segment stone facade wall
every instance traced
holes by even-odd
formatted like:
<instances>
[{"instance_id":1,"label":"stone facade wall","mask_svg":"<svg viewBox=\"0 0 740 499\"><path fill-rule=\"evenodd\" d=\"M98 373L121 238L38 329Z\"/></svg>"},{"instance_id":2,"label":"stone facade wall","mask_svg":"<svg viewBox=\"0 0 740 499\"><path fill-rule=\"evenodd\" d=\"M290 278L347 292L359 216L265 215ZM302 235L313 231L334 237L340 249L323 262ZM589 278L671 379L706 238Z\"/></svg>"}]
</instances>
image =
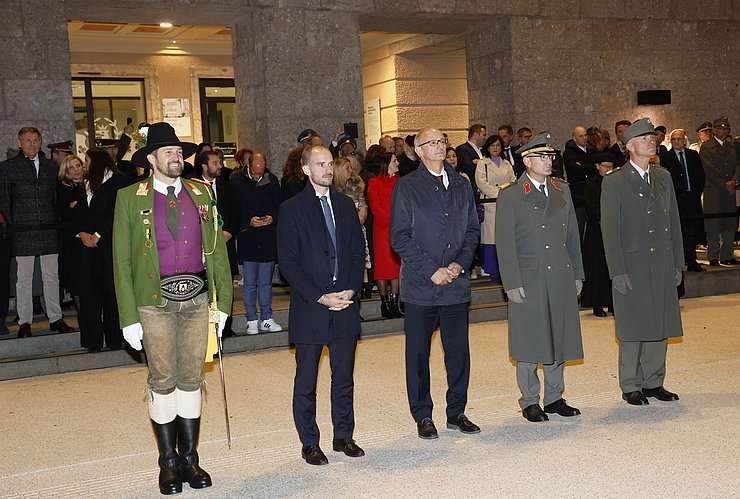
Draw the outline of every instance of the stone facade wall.
<instances>
[{"instance_id":1,"label":"stone facade wall","mask_svg":"<svg viewBox=\"0 0 740 499\"><path fill-rule=\"evenodd\" d=\"M40 130L44 145L74 137L72 94L70 82L68 41L63 2L49 2L42 0L5 0L0 3L0 17L3 21L3 29L0 33L0 44L3 48L2 61L0 68L0 161L6 160L6 148L17 148L17 131L24 126L34 126ZM48 155L48 148L42 148Z\"/></svg>"}]
</instances>

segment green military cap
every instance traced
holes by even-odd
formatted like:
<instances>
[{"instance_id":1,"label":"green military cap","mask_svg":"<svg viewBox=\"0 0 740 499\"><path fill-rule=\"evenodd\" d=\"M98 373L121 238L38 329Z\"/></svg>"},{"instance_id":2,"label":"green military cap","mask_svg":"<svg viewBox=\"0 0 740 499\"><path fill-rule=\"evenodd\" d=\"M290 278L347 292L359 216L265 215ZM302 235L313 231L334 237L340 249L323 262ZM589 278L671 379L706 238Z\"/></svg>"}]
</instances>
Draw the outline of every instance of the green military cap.
<instances>
[{"instance_id":1,"label":"green military cap","mask_svg":"<svg viewBox=\"0 0 740 499\"><path fill-rule=\"evenodd\" d=\"M73 140L68 140L70 141L66 141L55 143L49 144L47 147L53 152L59 151L63 152L72 153L73 149Z\"/></svg>"},{"instance_id":2,"label":"green military cap","mask_svg":"<svg viewBox=\"0 0 740 499\"><path fill-rule=\"evenodd\" d=\"M523 157L530 155L540 155L542 156L555 155L555 150L551 147L550 142L552 139L552 135L546 131L537 135L528 143L516 150L515 153L519 154Z\"/></svg>"},{"instance_id":3,"label":"green military cap","mask_svg":"<svg viewBox=\"0 0 740 499\"><path fill-rule=\"evenodd\" d=\"M725 116L721 116L713 121L713 127L722 128L720 127L725 127L730 128L730 126L729 119Z\"/></svg>"},{"instance_id":4,"label":"green military cap","mask_svg":"<svg viewBox=\"0 0 740 499\"><path fill-rule=\"evenodd\" d=\"M643 118L636 121L625 130L624 135L624 143L626 144L633 138L644 135L654 135L655 131L652 123L649 118Z\"/></svg>"},{"instance_id":5,"label":"green military cap","mask_svg":"<svg viewBox=\"0 0 740 499\"><path fill-rule=\"evenodd\" d=\"M696 132L699 132L711 130L713 126L712 122L707 121L703 123L696 129Z\"/></svg>"}]
</instances>

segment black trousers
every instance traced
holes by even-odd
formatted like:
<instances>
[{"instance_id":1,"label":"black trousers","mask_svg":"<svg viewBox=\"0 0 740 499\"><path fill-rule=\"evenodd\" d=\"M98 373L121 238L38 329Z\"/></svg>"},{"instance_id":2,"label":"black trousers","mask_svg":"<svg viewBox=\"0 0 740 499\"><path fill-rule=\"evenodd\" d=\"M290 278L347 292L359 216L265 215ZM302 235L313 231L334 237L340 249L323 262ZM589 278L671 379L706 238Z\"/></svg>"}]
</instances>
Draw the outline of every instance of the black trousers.
<instances>
[{"instance_id":1,"label":"black trousers","mask_svg":"<svg viewBox=\"0 0 740 499\"><path fill-rule=\"evenodd\" d=\"M447 374L448 389L446 395L447 406L446 413L449 418L464 412L467 401L467 394L470 372L470 356L468 336L468 303L436 306L424 306L406 303L404 320L406 340L406 376L408 397L411 413L417 423L426 417L432 418L433 403L430 392L430 382L429 359L432 335L435 328L439 323L444 352L444 358Z\"/></svg>"},{"instance_id":2,"label":"black trousers","mask_svg":"<svg viewBox=\"0 0 740 499\"><path fill-rule=\"evenodd\" d=\"M698 243L698 236L700 232L700 219L692 217L681 218L681 225L683 244L684 255L686 264L696 264L696 246Z\"/></svg>"},{"instance_id":3,"label":"black trousers","mask_svg":"<svg viewBox=\"0 0 740 499\"><path fill-rule=\"evenodd\" d=\"M354 414L353 401L354 385L353 374L357 336L334 338L328 345L331 371L331 411L333 427L333 437L340 439L351 439L354 431ZM316 419L316 388L319 364L324 345L306 344L295 344L296 372L294 383L293 404L294 420L302 446L319 445L320 434Z\"/></svg>"},{"instance_id":4,"label":"black trousers","mask_svg":"<svg viewBox=\"0 0 740 499\"><path fill-rule=\"evenodd\" d=\"M11 242L4 234L0 234L0 320L4 323L8 313L10 293L10 275L11 253Z\"/></svg>"}]
</instances>

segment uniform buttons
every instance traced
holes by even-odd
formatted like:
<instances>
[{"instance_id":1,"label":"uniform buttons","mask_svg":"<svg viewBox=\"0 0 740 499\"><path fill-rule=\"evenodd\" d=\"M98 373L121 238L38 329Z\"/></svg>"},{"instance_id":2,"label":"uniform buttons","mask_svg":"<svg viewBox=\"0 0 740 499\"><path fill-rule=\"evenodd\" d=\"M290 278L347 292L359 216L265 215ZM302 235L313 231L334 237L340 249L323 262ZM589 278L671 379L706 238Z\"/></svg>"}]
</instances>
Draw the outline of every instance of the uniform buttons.
<instances>
[{"instance_id":1,"label":"uniform buttons","mask_svg":"<svg viewBox=\"0 0 740 499\"><path fill-rule=\"evenodd\" d=\"M156 300L158 297L159 296L155 293L150 296L152 296L152 300Z\"/></svg>"},{"instance_id":2,"label":"uniform buttons","mask_svg":"<svg viewBox=\"0 0 740 499\"><path fill-rule=\"evenodd\" d=\"M547 268L549 270L553 269L552 268L552 266L548 265Z\"/></svg>"},{"instance_id":3,"label":"uniform buttons","mask_svg":"<svg viewBox=\"0 0 740 499\"><path fill-rule=\"evenodd\" d=\"M639 197L643 197L643 193L639 193Z\"/></svg>"},{"instance_id":4,"label":"uniform buttons","mask_svg":"<svg viewBox=\"0 0 740 499\"><path fill-rule=\"evenodd\" d=\"M184 216L185 214L184 210L183 212L182 210L181 215Z\"/></svg>"},{"instance_id":5,"label":"uniform buttons","mask_svg":"<svg viewBox=\"0 0 740 499\"><path fill-rule=\"evenodd\" d=\"M562 225L564 227L567 225L563 222Z\"/></svg>"},{"instance_id":6,"label":"uniform buttons","mask_svg":"<svg viewBox=\"0 0 740 499\"><path fill-rule=\"evenodd\" d=\"M183 229L187 229L187 226L183 226Z\"/></svg>"},{"instance_id":7,"label":"uniform buttons","mask_svg":"<svg viewBox=\"0 0 740 499\"><path fill-rule=\"evenodd\" d=\"M144 251L142 254L141 252L141 257L143 258L147 258L147 255Z\"/></svg>"},{"instance_id":8,"label":"uniform buttons","mask_svg":"<svg viewBox=\"0 0 740 499\"><path fill-rule=\"evenodd\" d=\"M451 247L451 245L449 242L446 247L449 248Z\"/></svg>"},{"instance_id":9,"label":"uniform buttons","mask_svg":"<svg viewBox=\"0 0 740 499\"><path fill-rule=\"evenodd\" d=\"M541 226L542 229L546 228L546 226L547 225L543 224Z\"/></svg>"},{"instance_id":10,"label":"uniform buttons","mask_svg":"<svg viewBox=\"0 0 740 499\"><path fill-rule=\"evenodd\" d=\"M550 245L545 245L545 249L549 249L550 247Z\"/></svg>"},{"instance_id":11,"label":"uniform buttons","mask_svg":"<svg viewBox=\"0 0 740 499\"><path fill-rule=\"evenodd\" d=\"M670 230L668 228L664 228L664 231L667 232Z\"/></svg>"},{"instance_id":12,"label":"uniform buttons","mask_svg":"<svg viewBox=\"0 0 740 499\"><path fill-rule=\"evenodd\" d=\"M181 257L178 255L177 254L176 259L179 259Z\"/></svg>"},{"instance_id":13,"label":"uniform buttons","mask_svg":"<svg viewBox=\"0 0 740 499\"><path fill-rule=\"evenodd\" d=\"M536 206L533 208L536 210L539 208Z\"/></svg>"},{"instance_id":14,"label":"uniform buttons","mask_svg":"<svg viewBox=\"0 0 740 499\"><path fill-rule=\"evenodd\" d=\"M563 247L566 247L566 243L563 243Z\"/></svg>"},{"instance_id":15,"label":"uniform buttons","mask_svg":"<svg viewBox=\"0 0 740 499\"><path fill-rule=\"evenodd\" d=\"M655 231L651 229L647 232L649 232L649 234L655 233L653 232Z\"/></svg>"},{"instance_id":16,"label":"uniform buttons","mask_svg":"<svg viewBox=\"0 0 740 499\"><path fill-rule=\"evenodd\" d=\"M449 217L448 213L446 213L444 214L445 218L448 218Z\"/></svg>"},{"instance_id":17,"label":"uniform buttons","mask_svg":"<svg viewBox=\"0 0 740 499\"><path fill-rule=\"evenodd\" d=\"M185 239L184 244L188 244L188 241L186 240Z\"/></svg>"},{"instance_id":18,"label":"uniform buttons","mask_svg":"<svg viewBox=\"0 0 740 499\"><path fill-rule=\"evenodd\" d=\"M655 250L656 249L651 247L650 250L650 252L654 252Z\"/></svg>"},{"instance_id":19,"label":"uniform buttons","mask_svg":"<svg viewBox=\"0 0 740 499\"><path fill-rule=\"evenodd\" d=\"M148 273L147 276L148 279L152 279L153 277L154 276L150 273Z\"/></svg>"},{"instance_id":20,"label":"uniform buttons","mask_svg":"<svg viewBox=\"0 0 740 499\"><path fill-rule=\"evenodd\" d=\"M668 210L664 208L663 212L664 210L664 213L667 213Z\"/></svg>"},{"instance_id":21,"label":"uniform buttons","mask_svg":"<svg viewBox=\"0 0 740 499\"><path fill-rule=\"evenodd\" d=\"M648 209L647 214L651 214L652 212L653 211L649 210Z\"/></svg>"},{"instance_id":22,"label":"uniform buttons","mask_svg":"<svg viewBox=\"0 0 740 499\"><path fill-rule=\"evenodd\" d=\"M184 258L187 259L188 257L188 255L185 255Z\"/></svg>"},{"instance_id":23,"label":"uniform buttons","mask_svg":"<svg viewBox=\"0 0 740 499\"><path fill-rule=\"evenodd\" d=\"M570 268L570 264L566 264L566 267L569 268Z\"/></svg>"}]
</instances>

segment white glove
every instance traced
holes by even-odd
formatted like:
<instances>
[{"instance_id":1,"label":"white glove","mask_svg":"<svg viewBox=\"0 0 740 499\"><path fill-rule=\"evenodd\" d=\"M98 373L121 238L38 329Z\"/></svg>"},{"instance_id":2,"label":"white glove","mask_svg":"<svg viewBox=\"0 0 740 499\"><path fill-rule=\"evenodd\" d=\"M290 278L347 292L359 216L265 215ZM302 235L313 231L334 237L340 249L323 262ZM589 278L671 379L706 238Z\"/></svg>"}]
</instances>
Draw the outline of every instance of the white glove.
<instances>
[{"instance_id":1,"label":"white glove","mask_svg":"<svg viewBox=\"0 0 740 499\"><path fill-rule=\"evenodd\" d=\"M122 331L125 341L133 348L138 351L142 349L143 329L141 323L137 323L124 327Z\"/></svg>"},{"instance_id":2,"label":"white glove","mask_svg":"<svg viewBox=\"0 0 740 499\"><path fill-rule=\"evenodd\" d=\"M222 338L222 333L225 326L226 321L228 317L228 315L223 312L219 310L218 311L218 322L216 325L216 333L218 338Z\"/></svg>"},{"instance_id":3,"label":"white glove","mask_svg":"<svg viewBox=\"0 0 740 499\"><path fill-rule=\"evenodd\" d=\"M682 275L682 269L678 268L675 269L676 286L679 286L681 283L683 278Z\"/></svg>"},{"instance_id":4,"label":"white glove","mask_svg":"<svg viewBox=\"0 0 740 499\"><path fill-rule=\"evenodd\" d=\"M575 281L576 293L578 295L580 295L583 287L583 281L579 279L576 279Z\"/></svg>"},{"instance_id":5,"label":"white glove","mask_svg":"<svg viewBox=\"0 0 740 499\"><path fill-rule=\"evenodd\" d=\"M506 292L509 300L515 303L523 303L525 296L524 287L519 287Z\"/></svg>"}]
</instances>

